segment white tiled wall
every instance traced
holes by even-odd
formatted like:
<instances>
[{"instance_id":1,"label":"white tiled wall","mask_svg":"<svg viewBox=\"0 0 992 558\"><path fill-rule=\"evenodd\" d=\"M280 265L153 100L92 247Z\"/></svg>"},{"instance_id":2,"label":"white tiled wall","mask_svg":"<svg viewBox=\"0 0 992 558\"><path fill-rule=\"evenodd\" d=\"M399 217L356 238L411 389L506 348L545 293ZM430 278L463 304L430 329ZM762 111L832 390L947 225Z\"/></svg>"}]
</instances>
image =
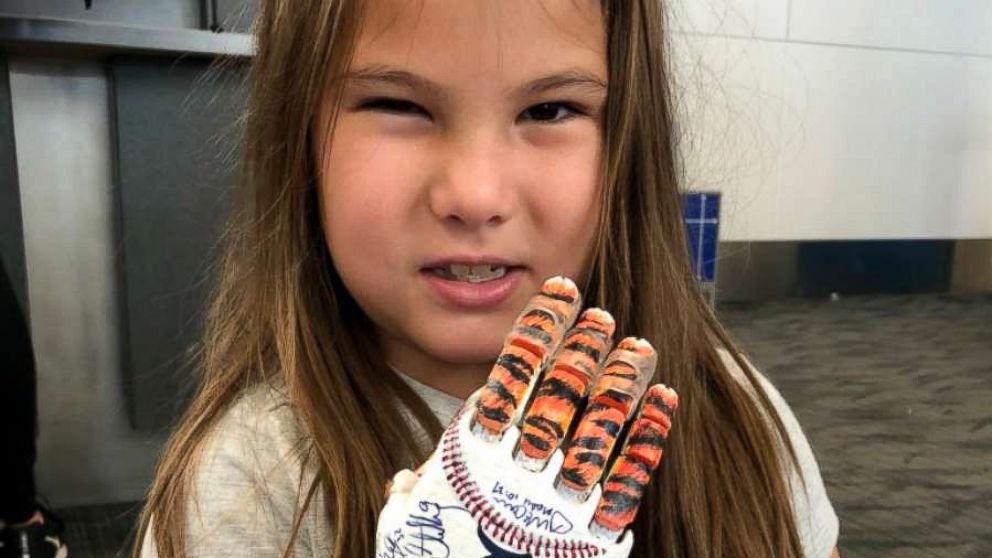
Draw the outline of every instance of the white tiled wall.
<instances>
[{"instance_id":1,"label":"white tiled wall","mask_svg":"<svg viewBox=\"0 0 992 558\"><path fill-rule=\"evenodd\" d=\"M706 0L707 9L689 0L681 0L673 9L683 31L674 37L688 172L694 187L723 190L725 197L721 240L784 240L922 238L992 238L992 57L979 53L992 47L992 6L970 1L923 2L872 1L766 0ZM741 16L734 20L716 17L718 4Z\"/></svg>"},{"instance_id":2,"label":"white tiled wall","mask_svg":"<svg viewBox=\"0 0 992 558\"><path fill-rule=\"evenodd\" d=\"M670 20L673 29L684 32L750 37L754 36L766 38L785 38L786 34L789 0L682 0L668 3L671 9Z\"/></svg>"},{"instance_id":3,"label":"white tiled wall","mask_svg":"<svg viewBox=\"0 0 992 558\"><path fill-rule=\"evenodd\" d=\"M791 0L790 39L846 44L992 56L992 2L985 0Z\"/></svg>"}]
</instances>

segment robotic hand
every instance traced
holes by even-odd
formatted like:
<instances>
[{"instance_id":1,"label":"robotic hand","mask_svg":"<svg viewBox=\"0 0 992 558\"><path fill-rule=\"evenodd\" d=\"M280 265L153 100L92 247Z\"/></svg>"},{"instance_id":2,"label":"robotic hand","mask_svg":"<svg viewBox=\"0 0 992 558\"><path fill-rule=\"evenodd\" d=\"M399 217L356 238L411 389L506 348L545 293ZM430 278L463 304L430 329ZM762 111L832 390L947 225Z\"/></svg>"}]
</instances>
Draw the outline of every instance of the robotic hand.
<instances>
[{"instance_id":1,"label":"robotic hand","mask_svg":"<svg viewBox=\"0 0 992 558\"><path fill-rule=\"evenodd\" d=\"M580 295L572 280L558 276L548 280L520 314L507 338L486 385L471 396L446 430L437 449L417 473L406 469L395 475L377 525L376 558L434 557L483 558L567 557L627 558L634 538L625 528L633 521L652 472L660 462L678 398L675 392L661 383L648 388L658 358L654 350L644 339L624 338L600 365L610 348L615 327L613 317L599 308L586 309L570 331L581 304ZM626 423L633 417L625 438L612 461L611 456Z\"/></svg>"}]
</instances>

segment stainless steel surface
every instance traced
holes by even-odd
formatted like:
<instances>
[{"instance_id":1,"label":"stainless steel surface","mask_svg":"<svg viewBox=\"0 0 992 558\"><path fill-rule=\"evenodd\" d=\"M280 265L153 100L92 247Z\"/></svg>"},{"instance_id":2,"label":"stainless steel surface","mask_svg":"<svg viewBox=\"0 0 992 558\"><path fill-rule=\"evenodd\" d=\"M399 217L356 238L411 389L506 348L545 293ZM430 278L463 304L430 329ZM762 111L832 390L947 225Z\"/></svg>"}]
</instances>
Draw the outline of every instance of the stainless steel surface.
<instances>
[{"instance_id":1,"label":"stainless steel surface","mask_svg":"<svg viewBox=\"0 0 992 558\"><path fill-rule=\"evenodd\" d=\"M0 0L0 13L7 15L27 17L50 17L76 20L108 22L130 25L196 29L201 28L200 7L202 0L91 0L89 8L84 0Z\"/></svg>"},{"instance_id":2,"label":"stainless steel surface","mask_svg":"<svg viewBox=\"0 0 992 558\"><path fill-rule=\"evenodd\" d=\"M40 433L36 471L39 488L57 507L139 499L146 488L163 437L134 432L128 424L121 379L119 317L113 223L113 177L109 78L102 63L73 60L18 58L9 58L9 76L22 210L32 336L37 359Z\"/></svg>"},{"instance_id":3,"label":"stainless steel surface","mask_svg":"<svg viewBox=\"0 0 992 558\"><path fill-rule=\"evenodd\" d=\"M240 33L218 33L194 29L124 25L124 24L38 17L0 15L0 49L26 53L40 52L64 55L133 53L137 54L174 55L178 54L248 56L252 55L254 49L252 35Z\"/></svg>"}]
</instances>

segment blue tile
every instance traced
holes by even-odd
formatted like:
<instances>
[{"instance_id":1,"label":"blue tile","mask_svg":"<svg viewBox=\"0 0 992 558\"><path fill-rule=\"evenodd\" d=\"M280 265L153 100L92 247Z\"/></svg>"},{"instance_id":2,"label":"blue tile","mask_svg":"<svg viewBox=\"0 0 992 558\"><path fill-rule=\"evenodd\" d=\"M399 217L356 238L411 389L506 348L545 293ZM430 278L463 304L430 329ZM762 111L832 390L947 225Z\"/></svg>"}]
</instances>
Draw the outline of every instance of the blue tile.
<instances>
[{"instance_id":1,"label":"blue tile","mask_svg":"<svg viewBox=\"0 0 992 558\"><path fill-rule=\"evenodd\" d=\"M684 218L698 218L701 210L702 198L701 194L697 193L687 193L683 195L683 203L682 205Z\"/></svg>"},{"instance_id":2,"label":"blue tile","mask_svg":"<svg viewBox=\"0 0 992 558\"><path fill-rule=\"evenodd\" d=\"M719 193L709 193L705 195L705 202L703 210L704 218L709 219L719 219L719 213L721 197Z\"/></svg>"},{"instance_id":3,"label":"blue tile","mask_svg":"<svg viewBox=\"0 0 992 558\"><path fill-rule=\"evenodd\" d=\"M718 228L718 224L705 224L702 231L702 254L700 258L702 269L696 273L701 276L703 281L711 282L715 280L716 254L717 250Z\"/></svg>"},{"instance_id":4,"label":"blue tile","mask_svg":"<svg viewBox=\"0 0 992 558\"><path fill-rule=\"evenodd\" d=\"M699 281L715 281L715 272L716 244L718 236L718 225L720 202L720 192L688 192L683 195L683 218L685 222L687 240L693 273Z\"/></svg>"}]
</instances>

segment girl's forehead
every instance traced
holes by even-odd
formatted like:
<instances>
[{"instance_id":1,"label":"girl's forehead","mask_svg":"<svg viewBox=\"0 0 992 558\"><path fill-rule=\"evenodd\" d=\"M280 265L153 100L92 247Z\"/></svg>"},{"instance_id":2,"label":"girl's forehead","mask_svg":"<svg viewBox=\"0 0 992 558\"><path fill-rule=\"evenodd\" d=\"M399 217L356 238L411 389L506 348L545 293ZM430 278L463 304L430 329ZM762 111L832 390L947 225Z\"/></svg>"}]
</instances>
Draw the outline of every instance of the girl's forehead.
<instances>
[{"instance_id":1,"label":"girl's forehead","mask_svg":"<svg viewBox=\"0 0 992 558\"><path fill-rule=\"evenodd\" d=\"M352 64L353 69L373 64L399 67L422 74L434 74L442 80L444 75L464 77L469 74L493 76L529 75L566 68L577 69L606 79L606 43L605 28L599 0L371 0L368 5Z\"/></svg>"}]
</instances>

